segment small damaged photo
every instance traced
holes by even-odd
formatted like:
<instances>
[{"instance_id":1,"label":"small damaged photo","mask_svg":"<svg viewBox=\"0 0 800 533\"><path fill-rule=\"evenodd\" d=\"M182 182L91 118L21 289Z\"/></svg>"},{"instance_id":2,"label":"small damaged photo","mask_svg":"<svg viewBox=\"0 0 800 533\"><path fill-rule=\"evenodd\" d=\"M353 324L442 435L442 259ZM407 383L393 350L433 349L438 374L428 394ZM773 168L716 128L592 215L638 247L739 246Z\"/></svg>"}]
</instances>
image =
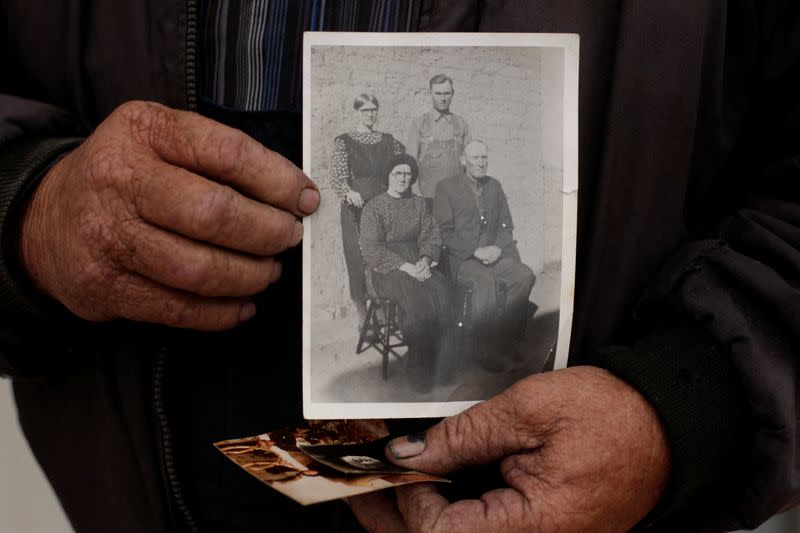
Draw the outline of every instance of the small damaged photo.
<instances>
[{"instance_id":1,"label":"small damaged photo","mask_svg":"<svg viewBox=\"0 0 800 533\"><path fill-rule=\"evenodd\" d=\"M447 480L426 474L405 469L389 464L383 457L383 449L390 435L383 421L373 420L338 420L334 421L308 421L302 425L245 438L216 442L215 447L240 467L264 483L303 505L318 503L417 482L446 482Z\"/></svg>"},{"instance_id":2,"label":"small damaged photo","mask_svg":"<svg viewBox=\"0 0 800 533\"><path fill-rule=\"evenodd\" d=\"M404 474L409 472L408 470L388 463L383 459L383 451L388 439L384 438L374 442L363 444L330 444L312 445L302 442L298 443L298 448L303 452L317 461L345 474L365 474L370 473L379 474Z\"/></svg>"}]
</instances>

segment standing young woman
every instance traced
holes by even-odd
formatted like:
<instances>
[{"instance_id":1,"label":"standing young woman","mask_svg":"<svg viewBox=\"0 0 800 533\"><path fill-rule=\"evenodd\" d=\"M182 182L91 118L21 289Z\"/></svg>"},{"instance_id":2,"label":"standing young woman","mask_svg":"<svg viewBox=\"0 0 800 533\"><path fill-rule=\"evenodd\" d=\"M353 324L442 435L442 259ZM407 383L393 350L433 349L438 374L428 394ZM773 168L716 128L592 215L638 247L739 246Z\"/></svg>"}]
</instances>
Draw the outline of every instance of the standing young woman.
<instances>
[{"instance_id":1,"label":"standing young woman","mask_svg":"<svg viewBox=\"0 0 800 533\"><path fill-rule=\"evenodd\" d=\"M387 164L392 157L405 152L405 147L390 134L381 132L375 130L379 109L379 103L375 95L363 93L357 96L353 103L358 121L356 128L335 138L331 165L332 187L341 199L341 223L343 248L348 275L350 295L359 317L359 327L366 314L366 281L363 262L359 246L359 224L362 208L370 199L387 190L387 178L384 172Z\"/></svg>"}]
</instances>

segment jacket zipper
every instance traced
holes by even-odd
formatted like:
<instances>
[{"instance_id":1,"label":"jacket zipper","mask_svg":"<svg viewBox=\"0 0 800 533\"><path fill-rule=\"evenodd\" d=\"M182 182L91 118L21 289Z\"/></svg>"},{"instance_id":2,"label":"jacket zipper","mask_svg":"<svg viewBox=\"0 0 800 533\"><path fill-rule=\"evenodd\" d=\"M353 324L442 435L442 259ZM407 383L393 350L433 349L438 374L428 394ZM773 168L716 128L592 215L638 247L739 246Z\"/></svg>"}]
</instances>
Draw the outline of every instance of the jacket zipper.
<instances>
[{"instance_id":1,"label":"jacket zipper","mask_svg":"<svg viewBox=\"0 0 800 533\"><path fill-rule=\"evenodd\" d=\"M197 533L198 529L192 514L184 498L175 463L172 435L164 402L163 390L165 383L165 368L167 352L166 346L162 346L159 350L154 366L153 385L153 403L159 438L160 452L163 479L168 491L170 507L176 506L187 529L193 533ZM186 108L193 111L197 109L197 87L196 66L198 13L197 0L186 0L185 68Z\"/></svg>"},{"instance_id":2,"label":"jacket zipper","mask_svg":"<svg viewBox=\"0 0 800 533\"><path fill-rule=\"evenodd\" d=\"M178 477L175 465L173 441L166 409L164 403L163 389L165 384L165 368L167 348L162 346L159 350L154 367L153 384L153 402L161 453L162 473L165 483L169 490L170 502L176 506L188 530L195 533L199 530L183 496L183 492Z\"/></svg>"},{"instance_id":3,"label":"jacket zipper","mask_svg":"<svg viewBox=\"0 0 800 533\"><path fill-rule=\"evenodd\" d=\"M187 12L186 39L186 58L185 63L186 101L187 109L193 111L197 109L197 72L196 67L197 49L198 13L197 0L187 0L186 4Z\"/></svg>"}]
</instances>

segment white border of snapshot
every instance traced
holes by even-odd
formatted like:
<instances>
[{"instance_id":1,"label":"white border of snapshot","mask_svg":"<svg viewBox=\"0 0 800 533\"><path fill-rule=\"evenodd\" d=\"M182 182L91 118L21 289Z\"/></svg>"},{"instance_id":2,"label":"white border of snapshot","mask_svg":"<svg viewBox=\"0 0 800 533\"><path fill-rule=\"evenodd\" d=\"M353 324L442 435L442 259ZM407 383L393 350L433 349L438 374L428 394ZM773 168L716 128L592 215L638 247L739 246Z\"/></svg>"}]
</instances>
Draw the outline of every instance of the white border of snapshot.
<instances>
[{"instance_id":1,"label":"white border of snapshot","mask_svg":"<svg viewBox=\"0 0 800 533\"><path fill-rule=\"evenodd\" d=\"M560 188L561 203L560 286L552 298L558 301L558 317L553 319L553 333L557 319L558 329L554 352L550 354L548 368L564 368L567 364L573 309L577 213L578 167L578 94L579 38L576 34L381 33L306 32L304 37L303 78L303 167L305 172L318 182L329 179L327 175L315 175L311 155L319 154L323 147L312 145L312 140L320 134L312 130L312 115L316 108L333 104L313 100L322 91L312 87L312 48L317 47L428 47L455 47L480 49L498 47L563 49L563 67L555 70L564 78L557 85L564 88L558 99L564 105L558 116L563 117L562 138L556 143L561 151L561 166L563 177ZM352 389L346 402L318 401L313 398L312 367L317 356L312 329L313 304L320 288L312 285L312 266L341 260L341 258L314 257L312 247L316 234L341 238L338 228L332 233L330 219L324 225L318 213L305 219L303 250L303 386L304 416L308 419L412 418L442 417L456 414L486 398L471 398L467 401L354 401ZM323 195L321 209L339 209L338 198ZM455 82L456 102L470 88ZM313 140L326 143L323 152L328 154L334 138ZM514 224L526 214L514 212L512 205ZM363 91L354 81L353 96ZM472 131L472 139L481 139L481 131ZM381 380L380 371L376 370L374 379ZM345 131L348 124L341 124L340 130ZM375 360L379 360L382 354L375 352ZM490 147L489 175L492 168ZM347 285L346 274L340 282ZM416 397L410 395L409 400L425 399ZM343 68L357 68L346 64ZM385 106L381 104L381 115Z\"/></svg>"}]
</instances>

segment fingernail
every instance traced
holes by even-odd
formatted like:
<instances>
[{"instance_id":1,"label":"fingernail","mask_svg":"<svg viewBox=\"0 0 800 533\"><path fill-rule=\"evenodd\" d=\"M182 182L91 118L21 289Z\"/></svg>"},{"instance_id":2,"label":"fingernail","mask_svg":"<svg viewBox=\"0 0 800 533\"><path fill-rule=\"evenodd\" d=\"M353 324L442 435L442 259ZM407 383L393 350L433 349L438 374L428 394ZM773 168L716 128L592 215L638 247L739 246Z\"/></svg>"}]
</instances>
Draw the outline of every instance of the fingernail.
<instances>
[{"instance_id":1,"label":"fingernail","mask_svg":"<svg viewBox=\"0 0 800 533\"><path fill-rule=\"evenodd\" d=\"M297 207L302 213L309 214L314 212L319 204L320 198L319 193L316 189L310 188L306 188L301 193L298 202Z\"/></svg>"},{"instance_id":2,"label":"fingernail","mask_svg":"<svg viewBox=\"0 0 800 533\"><path fill-rule=\"evenodd\" d=\"M240 322L244 322L249 320L255 316L256 312L256 305L252 303L248 303L243 305L240 311L240 317L239 315Z\"/></svg>"},{"instance_id":3,"label":"fingernail","mask_svg":"<svg viewBox=\"0 0 800 533\"><path fill-rule=\"evenodd\" d=\"M425 436L423 432L394 439L388 443L388 446L395 459L408 459L420 455L425 451L426 445Z\"/></svg>"},{"instance_id":4,"label":"fingernail","mask_svg":"<svg viewBox=\"0 0 800 533\"><path fill-rule=\"evenodd\" d=\"M279 280L281 276L282 272L282 264L278 262L273 263L273 268L272 270L270 279L270 283L273 283Z\"/></svg>"},{"instance_id":5,"label":"fingernail","mask_svg":"<svg viewBox=\"0 0 800 533\"><path fill-rule=\"evenodd\" d=\"M290 245L295 246L299 244L303 237L303 233L304 231L302 221L296 220L293 227L293 232L292 239Z\"/></svg>"}]
</instances>

